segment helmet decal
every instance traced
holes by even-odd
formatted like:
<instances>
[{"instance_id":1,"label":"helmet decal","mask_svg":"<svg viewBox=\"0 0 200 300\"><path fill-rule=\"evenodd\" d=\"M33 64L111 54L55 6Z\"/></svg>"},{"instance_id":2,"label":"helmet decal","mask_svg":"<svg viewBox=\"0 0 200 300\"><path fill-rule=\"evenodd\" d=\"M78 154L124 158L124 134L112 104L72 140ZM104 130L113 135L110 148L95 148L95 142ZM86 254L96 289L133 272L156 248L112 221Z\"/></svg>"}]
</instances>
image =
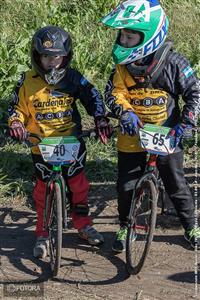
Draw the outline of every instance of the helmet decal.
<instances>
[{"instance_id":1,"label":"helmet decal","mask_svg":"<svg viewBox=\"0 0 200 300\"><path fill-rule=\"evenodd\" d=\"M47 40L43 42L44 49L45 48L51 48L53 46L53 42L51 40Z\"/></svg>"},{"instance_id":2,"label":"helmet decal","mask_svg":"<svg viewBox=\"0 0 200 300\"><path fill-rule=\"evenodd\" d=\"M150 6L148 2L144 3L143 1L136 1L138 2L134 5L128 5L128 3L125 5L124 6L120 13L117 16L115 20L116 21L122 21L122 25L124 23L126 24L127 21L132 19L133 18L139 22L149 22L150 16L150 10L149 12ZM126 19L126 20L123 19L127 18Z\"/></svg>"},{"instance_id":3,"label":"helmet decal","mask_svg":"<svg viewBox=\"0 0 200 300\"><path fill-rule=\"evenodd\" d=\"M152 37L152 39L145 45L144 50L144 56L148 55L150 51L150 53L152 53L156 51L162 44L165 39L167 32L167 27L168 23L166 18L164 15L164 17L161 24L160 29L156 35Z\"/></svg>"}]
</instances>

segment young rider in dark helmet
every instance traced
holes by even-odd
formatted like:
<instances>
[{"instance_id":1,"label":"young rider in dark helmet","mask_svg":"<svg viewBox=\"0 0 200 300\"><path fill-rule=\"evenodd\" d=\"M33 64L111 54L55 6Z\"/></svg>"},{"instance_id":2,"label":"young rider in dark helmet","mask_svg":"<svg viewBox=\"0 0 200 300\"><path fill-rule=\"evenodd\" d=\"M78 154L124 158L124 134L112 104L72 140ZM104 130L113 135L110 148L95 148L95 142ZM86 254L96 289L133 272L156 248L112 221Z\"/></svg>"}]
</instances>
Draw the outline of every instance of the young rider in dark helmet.
<instances>
[{"instance_id":1,"label":"young rider in dark helmet","mask_svg":"<svg viewBox=\"0 0 200 300\"><path fill-rule=\"evenodd\" d=\"M25 140L27 131L38 134L43 137L52 136L64 136L73 135L78 136L81 132L81 117L77 109L76 100L79 99L84 106L88 114L94 117L95 122L99 137L102 142L106 144L110 129L107 118L104 117L105 113L102 97L92 84L85 79L77 70L70 68L71 59L73 54L71 36L64 30L56 26L48 26L38 30L33 36L31 50L31 59L33 69L25 73L19 81L15 90L9 111L10 116L9 118L10 132L12 136L20 140ZM104 241L103 236L93 228L91 219L88 215L88 196L89 184L84 172L84 165L86 157L86 151L84 141L82 140L76 164L73 168L67 168L63 167L63 175L68 185L71 192L72 202L72 218L74 226L78 231L80 236L88 241L91 245L97 245ZM51 173L51 166L45 162L40 154L38 147L32 147L32 157L35 169L37 180L33 193L37 214L37 219L36 232L37 240L34 250L34 257L43 258L47 255L48 233L43 228L43 214L45 198L45 191L46 183Z\"/></svg>"},{"instance_id":2,"label":"young rider in dark helmet","mask_svg":"<svg viewBox=\"0 0 200 300\"><path fill-rule=\"evenodd\" d=\"M143 174L146 158L146 154L139 145L136 133L138 128L144 124L149 123L171 127L170 135L173 136L174 146L176 146L175 153L165 156L158 156L157 165L166 190L176 209L182 225L185 231L185 239L194 247L196 242L200 247L200 230L195 224L193 199L184 177L183 164L183 149L181 143L181 139L186 129L195 126L200 98L200 84L194 72L185 58L180 54L173 51L171 42L166 40L168 29L168 18L157 0L127 0L118 6L101 21L106 25L119 30L112 52L115 65L107 85L105 94L107 107L119 118L121 130L118 136L118 176L117 185L120 228L116 235L113 245L113 250L119 252L124 251L127 229L127 218L131 201L132 190L135 182ZM178 100L181 94L184 104L181 112Z\"/></svg>"}]
</instances>

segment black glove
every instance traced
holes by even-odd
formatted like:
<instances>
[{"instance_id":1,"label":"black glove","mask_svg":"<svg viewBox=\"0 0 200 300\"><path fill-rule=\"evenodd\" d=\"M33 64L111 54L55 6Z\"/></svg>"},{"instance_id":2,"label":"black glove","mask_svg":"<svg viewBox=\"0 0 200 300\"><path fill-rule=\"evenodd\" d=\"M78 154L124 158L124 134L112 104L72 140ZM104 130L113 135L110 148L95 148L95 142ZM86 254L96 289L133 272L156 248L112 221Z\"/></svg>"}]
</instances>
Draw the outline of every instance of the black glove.
<instances>
[{"instance_id":1,"label":"black glove","mask_svg":"<svg viewBox=\"0 0 200 300\"><path fill-rule=\"evenodd\" d=\"M107 144L108 140L111 136L113 131L112 127L109 125L109 121L111 121L106 117L96 117L95 120L96 129L98 136L100 140L103 144Z\"/></svg>"}]
</instances>

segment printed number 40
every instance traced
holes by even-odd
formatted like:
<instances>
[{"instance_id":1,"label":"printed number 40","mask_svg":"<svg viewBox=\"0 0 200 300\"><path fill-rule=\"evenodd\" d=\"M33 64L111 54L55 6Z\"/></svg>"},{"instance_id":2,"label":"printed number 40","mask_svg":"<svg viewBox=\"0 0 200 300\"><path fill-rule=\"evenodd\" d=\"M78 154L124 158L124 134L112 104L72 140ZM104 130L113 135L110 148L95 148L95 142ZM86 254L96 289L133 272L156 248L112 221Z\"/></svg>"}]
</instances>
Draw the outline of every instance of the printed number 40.
<instances>
[{"instance_id":1,"label":"printed number 40","mask_svg":"<svg viewBox=\"0 0 200 300\"><path fill-rule=\"evenodd\" d=\"M64 156L65 154L65 146L63 145L56 145L56 147L54 149L53 153L57 156Z\"/></svg>"}]
</instances>

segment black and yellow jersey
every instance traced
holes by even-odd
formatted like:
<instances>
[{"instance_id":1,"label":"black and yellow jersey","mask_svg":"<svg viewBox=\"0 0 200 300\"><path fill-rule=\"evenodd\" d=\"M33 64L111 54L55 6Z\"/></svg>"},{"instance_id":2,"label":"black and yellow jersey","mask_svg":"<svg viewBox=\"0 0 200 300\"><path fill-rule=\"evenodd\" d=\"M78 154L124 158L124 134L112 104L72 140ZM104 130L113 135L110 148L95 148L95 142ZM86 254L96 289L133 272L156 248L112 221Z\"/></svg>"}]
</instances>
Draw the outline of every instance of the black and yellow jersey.
<instances>
[{"instance_id":1,"label":"black and yellow jersey","mask_svg":"<svg viewBox=\"0 0 200 300\"><path fill-rule=\"evenodd\" d=\"M199 81L187 60L181 55L173 51L169 55L164 67L159 76L152 86L145 81L147 79L140 77L140 81L129 73L126 65L116 65L112 72L106 87L105 96L106 105L119 118L124 110L133 110L139 117L143 123L148 123L167 126L171 127L180 122L193 125L195 124L195 116L199 110L200 103L200 86ZM122 135L119 131L117 144L119 151L126 152L138 152L143 150L139 145L137 136L129 136L128 134ZM181 109L180 95L185 103Z\"/></svg>"},{"instance_id":2,"label":"black and yellow jersey","mask_svg":"<svg viewBox=\"0 0 200 300\"><path fill-rule=\"evenodd\" d=\"M85 108L88 114L94 117L104 116L105 112L102 96L100 94L93 85L89 82L77 71L70 68L64 78L55 86L48 85L43 79L32 70L28 71L21 76L14 93L9 110L9 124L11 124L15 119L25 124L26 129L30 132L38 134L43 137L50 136L56 136L77 135L81 133L81 117L76 104L76 100L79 99ZM33 153L38 153L38 149L33 149Z\"/></svg>"}]
</instances>

